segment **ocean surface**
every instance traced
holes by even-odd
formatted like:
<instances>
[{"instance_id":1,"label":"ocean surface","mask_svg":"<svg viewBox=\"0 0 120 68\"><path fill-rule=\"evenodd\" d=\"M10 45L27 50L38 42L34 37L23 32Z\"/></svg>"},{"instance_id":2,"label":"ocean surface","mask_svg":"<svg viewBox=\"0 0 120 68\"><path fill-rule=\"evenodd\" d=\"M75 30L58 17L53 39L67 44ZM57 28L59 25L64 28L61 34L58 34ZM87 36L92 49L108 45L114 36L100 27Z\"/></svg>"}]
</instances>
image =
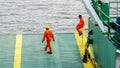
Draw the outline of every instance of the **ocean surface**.
<instances>
[{"instance_id":1,"label":"ocean surface","mask_svg":"<svg viewBox=\"0 0 120 68\"><path fill-rule=\"evenodd\" d=\"M47 25L49 25L51 29L55 33L69 33L74 32L76 31L75 27L79 20L78 17L79 14L82 14L85 20L86 24L87 25L88 14L81 0L48 0L50 1L46 0L0 0L0 34L36 34L43 33L45 29L44 27ZM87 26L86 27L87 30Z\"/></svg>"}]
</instances>

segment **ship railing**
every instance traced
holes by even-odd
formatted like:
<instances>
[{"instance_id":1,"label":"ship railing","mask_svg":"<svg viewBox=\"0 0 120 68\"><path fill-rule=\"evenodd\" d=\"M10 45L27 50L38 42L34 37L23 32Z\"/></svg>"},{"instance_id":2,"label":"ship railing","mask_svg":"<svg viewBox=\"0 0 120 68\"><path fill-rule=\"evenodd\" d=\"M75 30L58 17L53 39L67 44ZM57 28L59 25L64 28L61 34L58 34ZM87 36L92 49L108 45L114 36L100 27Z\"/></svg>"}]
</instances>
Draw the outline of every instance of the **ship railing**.
<instances>
[{"instance_id":1,"label":"ship railing","mask_svg":"<svg viewBox=\"0 0 120 68\"><path fill-rule=\"evenodd\" d=\"M117 46L120 46L120 41L119 43L120 37L120 31L119 33L120 24L119 24L114 20L112 19L116 17L111 17L107 16L104 12L101 11L102 14L108 18L107 23L104 24L107 25L107 31L108 29L107 34L108 38L113 40L113 44L114 42L115 46L119 47ZM111 25L111 21L113 25L114 23L114 27L115 27L114 29ZM116 38L117 38L117 39L116 40Z\"/></svg>"},{"instance_id":2,"label":"ship railing","mask_svg":"<svg viewBox=\"0 0 120 68\"><path fill-rule=\"evenodd\" d=\"M111 40L113 38L112 42L113 40L113 43L117 43L120 47L120 32L118 32L118 28L115 27L120 27L120 23L119 25L116 21L116 17L118 16L118 13L120 12L115 13L117 14L117 16L115 17L111 17L110 14L110 7L111 3L110 5L111 2L106 2L108 3L104 2L100 1L102 2L100 2L92 0L91 0L92 6L95 10L97 14L98 15L100 20L101 20L102 24L105 24L101 27L101 26L98 27L102 28L104 28L105 31L104 32L101 30L105 35L105 36L109 37L107 38ZM115 1L113 2L118 3L117 7L118 5L119 7L120 1ZM113 37L115 36L117 36L117 39ZM100 24L96 21L98 25ZM118 8L117 9L118 11Z\"/></svg>"}]
</instances>

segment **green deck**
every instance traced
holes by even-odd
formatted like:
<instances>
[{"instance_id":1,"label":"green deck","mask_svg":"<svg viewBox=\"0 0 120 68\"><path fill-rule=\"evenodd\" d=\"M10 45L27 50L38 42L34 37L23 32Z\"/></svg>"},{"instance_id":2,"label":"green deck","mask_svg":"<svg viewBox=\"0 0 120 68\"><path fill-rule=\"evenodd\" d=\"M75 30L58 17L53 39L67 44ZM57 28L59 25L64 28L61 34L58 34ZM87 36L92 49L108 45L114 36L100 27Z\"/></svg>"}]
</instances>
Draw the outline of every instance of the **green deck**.
<instances>
[{"instance_id":1,"label":"green deck","mask_svg":"<svg viewBox=\"0 0 120 68\"><path fill-rule=\"evenodd\" d=\"M67 34L55 34L55 42L52 42L53 54L46 54L48 53L44 50L45 44L46 43L41 43L42 35L43 34L38 34L34 35L30 34L29 35L25 34L27 35L22 35L22 52L21 57L22 55L21 60L21 68L83 68L83 64L81 60L80 53L79 55L79 50L76 42L75 37L73 33L67 33L69 34L65 33ZM16 39L16 35L0 35L0 44L1 42L0 47L0 68L13 68L14 64L14 59L15 47Z\"/></svg>"},{"instance_id":2,"label":"green deck","mask_svg":"<svg viewBox=\"0 0 120 68\"><path fill-rule=\"evenodd\" d=\"M15 43L15 37L17 36L13 35L0 35L0 68L13 68L14 55Z\"/></svg>"}]
</instances>

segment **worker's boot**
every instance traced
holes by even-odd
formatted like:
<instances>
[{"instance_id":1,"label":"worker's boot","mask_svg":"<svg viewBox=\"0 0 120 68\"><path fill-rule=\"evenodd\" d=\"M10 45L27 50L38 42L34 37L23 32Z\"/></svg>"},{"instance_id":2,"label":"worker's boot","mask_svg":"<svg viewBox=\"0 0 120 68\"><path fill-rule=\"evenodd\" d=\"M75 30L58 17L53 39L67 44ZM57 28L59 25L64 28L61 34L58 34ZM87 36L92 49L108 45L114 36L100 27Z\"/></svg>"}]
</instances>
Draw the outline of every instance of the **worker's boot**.
<instances>
[{"instance_id":1,"label":"worker's boot","mask_svg":"<svg viewBox=\"0 0 120 68\"><path fill-rule=\"evenodd\" d=\"M79 36L83 35L81 34L83 33L79 33Z\"/></svg>"},{"instance_id":2,"label":"worker's boot","mask_svg":"<svg viewBox=\"0 0 120 68\"><path fill-rule=\"evenodd\" d=\"M52 52L48 52L48 54L52 54Z\"/></svg>"}]
</instances>

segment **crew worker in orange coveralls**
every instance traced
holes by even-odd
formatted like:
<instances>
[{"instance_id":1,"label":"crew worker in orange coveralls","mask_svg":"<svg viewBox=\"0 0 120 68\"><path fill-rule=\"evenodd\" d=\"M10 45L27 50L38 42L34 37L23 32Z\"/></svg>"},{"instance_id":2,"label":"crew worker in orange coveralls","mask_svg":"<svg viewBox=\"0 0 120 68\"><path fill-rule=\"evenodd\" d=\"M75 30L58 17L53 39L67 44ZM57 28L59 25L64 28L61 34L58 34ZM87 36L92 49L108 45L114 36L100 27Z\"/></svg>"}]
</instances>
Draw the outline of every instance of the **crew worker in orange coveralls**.
<instances>
[{"instance_id":1,"label":"crew worker in orange coveralls","mask_svg":"<svg viewBox=\"0 0 120 68\"><path fill-rule=\"evenodd\" d=\"M80 37L81 34L83 34L84 30L84 24L85 26L84 19L83 20L82 15L77 16L79 17L79 21L77 25L76 24L76 29L78 32Z\"/></svg>"},{"instance_id":2,"label":"crew worker in orange coveralls","mask_svg":"<svg viewBox=\"0 0 120 68\"><path fill-rule=\"evenodd\" d=\"M47 53L52 54L52 49L51 42L52 40L55 41L54 36L54 35L50 29L49 30L49 26L45 26L46 30L44 33L42 40L42 44L46 38L47 45L46 43L46 45L45 50L46 52L49 47L49 52Z\"/></svg>"}]
</instances>

